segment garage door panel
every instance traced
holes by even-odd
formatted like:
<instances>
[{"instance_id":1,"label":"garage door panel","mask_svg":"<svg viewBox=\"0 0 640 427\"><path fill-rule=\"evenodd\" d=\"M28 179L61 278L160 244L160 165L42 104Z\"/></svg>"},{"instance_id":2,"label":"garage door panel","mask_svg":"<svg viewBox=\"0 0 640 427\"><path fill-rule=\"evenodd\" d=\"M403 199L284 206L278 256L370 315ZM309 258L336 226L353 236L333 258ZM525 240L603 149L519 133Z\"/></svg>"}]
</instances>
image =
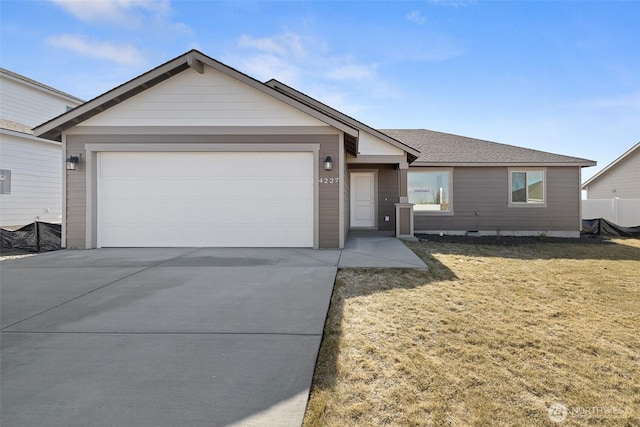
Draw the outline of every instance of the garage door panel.
<instances>
[{"instance_id":1,"label":"garage door panel","mask_svg":"<svg viewBox=\"0 0 640 427\"><path fill-rule=\"evenodd\" d=\"M313 218L314 206L313 153L101 153L99 163L98 202L98 246L150 246L203 246L306 247L313 246Z\"/></svg>"}]
</instances>

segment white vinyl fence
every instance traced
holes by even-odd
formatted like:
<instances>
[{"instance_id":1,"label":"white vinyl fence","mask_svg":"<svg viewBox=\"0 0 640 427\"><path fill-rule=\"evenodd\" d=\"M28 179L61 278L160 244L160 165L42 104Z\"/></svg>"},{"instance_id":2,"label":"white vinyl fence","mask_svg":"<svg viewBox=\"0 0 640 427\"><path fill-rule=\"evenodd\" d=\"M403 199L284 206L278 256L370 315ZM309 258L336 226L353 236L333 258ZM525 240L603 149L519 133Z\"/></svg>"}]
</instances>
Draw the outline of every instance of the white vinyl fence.
<instances>
[{"instance_id":1,"label":"white vinyl fence","mask_svg":"<svg viewBox=\"0 0 640 427\"><path fill-rule=\"evenodd\" d=\"M603 218L617 225L627 227L640 226L640 199L615 199L594 199L582 200L582 219L588 219Z\"/></svg>"}]
</instances>

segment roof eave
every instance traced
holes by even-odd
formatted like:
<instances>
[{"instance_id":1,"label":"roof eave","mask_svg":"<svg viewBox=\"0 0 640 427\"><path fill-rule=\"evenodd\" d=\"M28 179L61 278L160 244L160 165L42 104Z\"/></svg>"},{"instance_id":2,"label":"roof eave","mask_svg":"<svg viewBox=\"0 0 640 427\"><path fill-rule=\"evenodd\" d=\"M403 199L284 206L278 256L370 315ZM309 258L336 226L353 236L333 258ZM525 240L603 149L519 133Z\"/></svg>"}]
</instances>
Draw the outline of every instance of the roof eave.
<instances>
[{"instance_id":1,"label":"roof eave","mask_svg":"<svg viewBox=\"0 0 640 427\"><path fill-rule=\"evenodd\" d=\"M34 135L43 138L55 140L60 140L62 132L118 104L188 68L185 55L183 55L157 67L140 76L129 81L77 107L34 128Z\"/></svg>"},{"instance_id":2,"label":"roof eave","mask_svg":"<svg viewBox=\"0 0 640 427\"><path fill-rule=\"evenodd\" d=\"M391 145L401 149L410 155L410 158L416 158L420 155L420 151L387 135L380 131L370 127L344 114L285 84L275 79L272 79L265 83L265 84L277 91L284 94L288 97L304 104L324 114L332 116L337 116L336 119L360 130L373 134Z\"/></svg>"},{"instance_id":3,"label":"roof eave","mask_svg":"<svg viewBox=\"0 0 640 427\"><path fill-rule=\"evenodd\" d=\"M638 149L640 149L640 141L631 148L624 153L596 174L584 183L581 188L585 189L591 184L603 176L616 166L616 165L629 156Z\"/></svg>"},{"instance_id":4,"label":"roof eave","mask_svg":"<svg viewBox=\"0 0 640 427\"><path fill-rule=\"evenodd\" d=\"M57 117L34 128L34 134L39 137L60 141L62 132L139 93L191 67L201 74L203 70L203 63L287 104L327 124L355 137L359 136L358 129L348 125L291 98L239 71L207 56L196 50L192 50L163 64Z\"/></svg>"},{"instance_id":5,"label":"roof eave","mask_svg":"<svg viewBox=\"0 0 640 427\"><path fill-rule=\"evenodd\" d=\"M594 166L598 163L592 161L580 162L439 162L415 161L410 165L414 167L496 167L582 167L587 167Z\"/></svg>"}]
</instances>

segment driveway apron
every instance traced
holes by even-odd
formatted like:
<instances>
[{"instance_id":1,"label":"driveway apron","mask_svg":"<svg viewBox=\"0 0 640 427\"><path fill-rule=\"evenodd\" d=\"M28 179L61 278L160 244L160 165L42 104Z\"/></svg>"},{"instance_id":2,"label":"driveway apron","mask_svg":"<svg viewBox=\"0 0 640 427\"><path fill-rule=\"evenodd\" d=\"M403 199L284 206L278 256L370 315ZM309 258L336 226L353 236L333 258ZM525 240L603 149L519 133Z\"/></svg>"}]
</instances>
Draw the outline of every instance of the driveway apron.
<instances>
[{"instance_id":1,"label":"driveway apron","mask_svg":"<svg viewBox=\"0 0 640 427\"><path fill-rule=\"evenodd\" d=\"M214 426L247 425L294 426L301 425L340 255L340 250L266 249L161 248L157 249L103 249L84 251L65 250L1 263L1 325L0 425L5 426Z\"/></svg>"}]
</instances>

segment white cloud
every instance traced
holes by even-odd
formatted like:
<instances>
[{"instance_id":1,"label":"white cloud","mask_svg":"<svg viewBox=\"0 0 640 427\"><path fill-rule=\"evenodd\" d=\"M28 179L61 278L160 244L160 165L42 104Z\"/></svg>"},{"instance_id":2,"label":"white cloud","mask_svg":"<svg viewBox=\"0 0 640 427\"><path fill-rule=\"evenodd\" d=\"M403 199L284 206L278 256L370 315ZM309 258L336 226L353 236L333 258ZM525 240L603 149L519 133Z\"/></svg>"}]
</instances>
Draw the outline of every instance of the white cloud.
<instances>
[{"instance_id":1,"label":"white cloud","mask_svg":"<svg viewBox=\"0 0 640 427\"><path fill-rule=\"evenodd\" d=\"M162 32L192 34L193 30L183 22L171 22L172 7L169 0L50 0L82 22L94 24L113 25L133 30L139 30L151 28L160 29Z\"/></svg>"},{"instance_id":2,"label":"white cloud","mask_svg":"<svg viewBox=\"0 0 640 427\"><path fill-rule=\"evenodd\" d=\"M419 10L415 10L406 15L406 18L410 21L418 24L423 25L426 23L426 18Z\"/></svg>"},{"instance_id":3,"label":"white cloud","mask_svg":"<svg viewBox=\"0 0 640 427\"><path fill-rule=\"evenodd\" d=\"M248 74L252 77L262 81L266 81L275 78L292 86L296 86L299 82L299 78L301 74L299 67L293 63L288 61L273 54L265 53L247 55L239 55L235 54L223 58L224 62L232 63L237 68Z\"/></svg>"},{"instance_id":4,"label":"white cloud","mask_svg":"<svg viewBox=\"0 0 640 427\"><path fill-rule=\"evenodd\" d=\"M329 70L326 74L328 78L336 80L356 80L360 81L374 78L376 75L376 67L372 66L352 64L346 64L344 65L339 65Z\"/></svg>"},{"instance_id":5,"label":"white cloud","mask_svg":"<svg viewBox=\"0 0 640 427\"><path fill-rule=\"evenodd\" d=\"M259 38L253 38L245 34L241 35L238 41L238 47L243 48L254 48L260 51L284 56L287 55L304 56L306 52L303 43L302 37L294 33L288 32L286 33L278 34L271 37Z\"/></svg>"},{"instance_id":6,"label":"white cloud","mask_svg":"<svg viewBox=\"0 0 640 427\"><path fill-rule=\"evenodd\" d=\"M244 34L238 38L235 51L220 58L224 61L263 82L274 78L299 90L339 110L352 115L371 108L369 104L375 100L386 99L397 92L377 74L378 64L360 62L351 55L335 55L325 41L319 40L289 31L265 37L254 37Z\"/></svg>"},{"instance_id":7,"label":"white cloud","mask_svg":"<svg viewBox=\"0 0 640 427\"><path fill-rule=\"evenodd\" d=\"M111 61L122 65L135 66L141 65L145 63L144 57L138 49L129 44L119 44L89 40L80 35L63 34L47 38L48 43L56 47L72 51L84 56Z\"/></svg>"},{"instance_id":8,"label":"white cloud","mask_svg":"<svg viewBox=\"0 0 640 427\"><path fill-rule=\"evenodd\" d=\"M428 2L434 5L448 7L456 7L454 8L464 7L469 5L473 5L477 4L477 0L428 0Z\"/></svg>"},{"instance_id":9,"label":"white cloud","mask_svg":"<svg viewBox=\"0 0 640 427\"><path fill-rule=\"evenodd\" d=\"M166 16L170 10L170 5L168 0L51 0L56 4L70 13L78 19L87 22L105 22L114 23L120 25L129 26L139 22L140 16L136 16L136 12L140 11L154 15Z\"/></svg>"}]
</instances>

